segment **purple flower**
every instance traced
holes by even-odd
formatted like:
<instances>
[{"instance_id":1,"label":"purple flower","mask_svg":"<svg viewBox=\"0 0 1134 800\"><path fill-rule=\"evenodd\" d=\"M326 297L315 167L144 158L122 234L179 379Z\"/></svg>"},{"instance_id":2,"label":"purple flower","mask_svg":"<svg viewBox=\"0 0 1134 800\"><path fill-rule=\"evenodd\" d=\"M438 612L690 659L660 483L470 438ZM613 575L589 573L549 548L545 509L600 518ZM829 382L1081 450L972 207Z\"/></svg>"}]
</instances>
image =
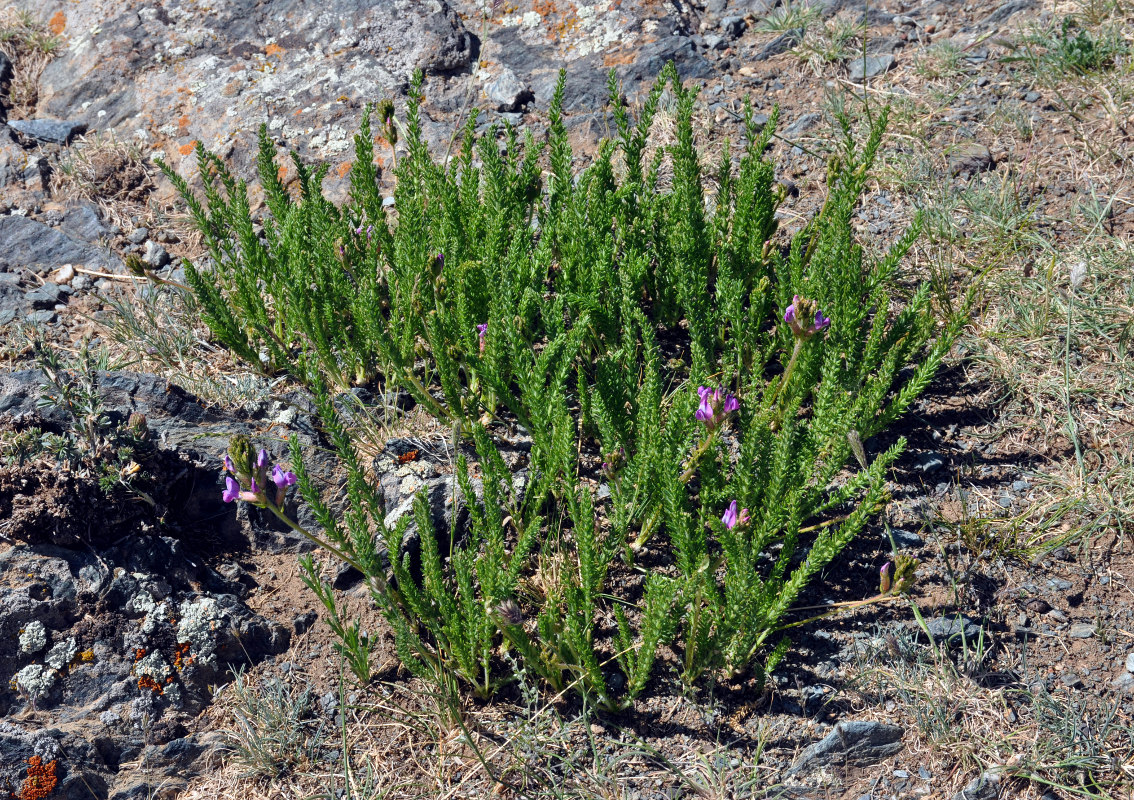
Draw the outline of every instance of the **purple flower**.
<instances>
[{"instance_id":1,"label":"purple flower","mask_svg":"<svg viewBox=\"0 0 1134 800\"><path fill-rule=\"evenodd\" d=\"M711 431L722 425L728 415L738 410L740 405L738 400L735 396L720 389L711 389L702 385L697 391L701 401L695 413L695 419L705 424L707 429Z\"/></svg>"},{"instance_id":2,"label":"purple flower","mask_svg":"<svg viewBox=\"0 0 1134 800\"><path fill-rule=\"evenodd\" d=\"M355 229L354 230L354 234L356 235L360 235L362 234L364 229L362 224L360 222L360 225Z\"/></svg>"},{"instance_id":3,"label":"purple flower","mask_svg":"<svg viewBox=\"0 0 1134 800\"><path fill-rule=\"evenodd\" d=\"M800 301L799 295L795 295L792 303L785 312L784 317L785 322L794 328L796 327L795 323L796 315L796 306Z\"/></svg>"},{"instance_id":4,"label":"purple flower","mask_svg":"<svg viewBox=\"0 0 1134 800\"><path fill-rule=\"evenodd\" d=\"M222 494L222 498L225 503L231 503L238 499L241 490L238 481L234 478L230 476L225 478L226 488Z\"/></svg>"},{"instance_id":5,"label":"purple flower","mask_svg":"<svg viewBox=\"0 0 1134 800\"><path fill-rule=\"evenodd\" d=\"M266 449L261 449L258 454L255 466L259 470L266 469L270 462L270 457Z\"/></svg>"},{"instance_id":6,"label":"purple flower","mask_svg":"<svg viewBox=\"0 0 1134 800\"><path fill-rule=\"evenodd\" d=\"M479 352L484 353L486 346L486 334L488 326L488 322L485 323L477 324L476 327L479 339Z\"/></svg>"},{"instance_id":7,"label":"purple flower","mask_svg":"<svg viewBox=\"0 0 1134 800\"><path fill-rule=\"evenodd\" d=\"M742 526L748 523L750 516L747 508L738 510L738 502L733 500L722 517L722 522L730 531L738 525Z\"/></svg>"},{"instance_id":8,"label":"purple flower","mask_svg":"<svg viewBox=\"0 0 1134 800\"><path fill-rule=\"evenodd\" d=\"M230 456L226 454L223 460L224 467L230 474L235 474L235 467L233 462Z\"/></svg>"},{"instance_id":9,"label":"purple flower","mask_svg":"<svg viewBox=\"0 0 1134 800\"><path fill-rule=\"evenodd\" d=\"M885 594L889 592L891 588L891 571L892 563L888 561L880 568L880 593Z\"/></svg>"},{"instance_id":10,"label":"purple flower","mask_svg":"<svg viewBox=\"0 0 1134 800\"><path fill-rule=\"evenodd\" d=\"M277 464L272 468L271 475L271 479L279 489L294 485L297 481L297 475L293 472L284 470Z\"/></svg>"},{"instance_id":11,"label":"purple flower","mask_svg":"<svg viewBox=\"0 0 1134 800\"><path fill-rule=\"evenodd\" d=\"M785 312L783 317L785 322L790 328L795 336L802 339L806 339L827 328L831 322L830 318L825 317L815 301L802 298L798 295L795 295L791 304ZM800 324L800 319L808 319L814 316L814 323L805 327Z\"/></svg>"}]
</instances>

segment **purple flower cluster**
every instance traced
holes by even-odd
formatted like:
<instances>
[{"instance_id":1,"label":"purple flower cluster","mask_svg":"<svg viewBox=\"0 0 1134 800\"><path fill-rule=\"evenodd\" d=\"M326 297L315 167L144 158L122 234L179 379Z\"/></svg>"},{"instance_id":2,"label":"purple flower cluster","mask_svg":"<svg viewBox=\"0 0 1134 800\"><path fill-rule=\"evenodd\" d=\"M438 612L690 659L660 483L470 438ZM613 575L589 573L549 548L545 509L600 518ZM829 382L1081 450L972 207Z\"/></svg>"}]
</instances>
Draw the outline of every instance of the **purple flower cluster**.
<instances>
[{"instance_id":1,"label":"purple flower cluster","mask_svg":"<svg viewBox=\"0 0 1134 800\"><path fill-rule=\"evenodd\" d=\"M701 385L697 391L701 401L695 413L695 419L704 423L708 430L712 431L721 426L729 415L739 409L739 401L735 396L720 389L712 389Z\"/></svg>"},{"instance_id":2,"label":"purple flower cluster","mask_svg":"<svg viewBox=\"0 0 1134 800\"><path fill-rule=\"evenodd\" d=\"M270 465L270 457L266 449L260 449L250 472L246 474L238 470L231 456L226 454L223 460L225 470L230 474L225 477L225 487L221 498L227 503L239 500L262 506L269 502L265 491L270 480L277 487L273 505L281 506L287 489L298 481L295 473L284 469L278 464ZM242 487L242 482L247 482L248 488Z\"/></svg>"},{"instance_id":3,"label":"purple flower cluster","mask_svg":"<svg viewBox=\"0 0 1134 800\"><path fill-rule=\"evenodd\" d=\"M722 517L721 520L727 529L731 530L738 526L746 525L750 520L750 515L748 509L738 509L738 501L733 500Z\"/></svg>"},{"instance_id":4,"label":"purple flower cluster","mask_svg":"<svg viewBox=\"0 0 1134 800\"><path fill-rule=\"evenodd\" d=\"M484 354L486 347L486 335L488 327L488 322L485 323L477 324L476 328L479 340L479 353Z\"/></svg>"},{"instance_id":5,"label":"purple flower cluster","mask_svg":"<svg viewBox=\"0 0 1134 800\"><path fill-rule=\"evenodd\" d=\"M792 303L784 313L784 320L789 326L795 336L806 339L827 328L831 322L830 318L825 317L814 301L803 299L799 295L795 295ZM813 316L814 321L805 326L800 320L810 320Z\"/></svg>"}]
</instances>

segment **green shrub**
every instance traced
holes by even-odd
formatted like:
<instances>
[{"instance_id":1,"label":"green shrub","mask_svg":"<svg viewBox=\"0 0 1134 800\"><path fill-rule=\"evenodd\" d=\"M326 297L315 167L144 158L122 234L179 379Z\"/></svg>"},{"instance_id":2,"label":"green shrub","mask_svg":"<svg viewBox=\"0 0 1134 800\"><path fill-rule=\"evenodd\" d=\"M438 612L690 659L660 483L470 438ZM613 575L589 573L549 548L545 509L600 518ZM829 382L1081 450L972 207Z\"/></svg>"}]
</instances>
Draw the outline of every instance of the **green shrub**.
<instances>
[{"instance_id":1,"label":"green shrub","mask_svg":"<svg viewBox=\"0 0 1134 800\"><path fill-rule=\"evenodd\" d=\"M727 142L714 175L704 176L691 125L697 92L682 86L671 64L657 80L635 121L621 104L613 74L609 83L619 138L602 145L592 164L578 171L561 114L562 76L552 102L546 142L507 128L476 138L474 114L451 165L431 157L419 126L420 78L412 87L403 126L386 103L378 112L386 139L403 141L392 212L383 204L374 167L369 112L357 137L349 200L340 208L322 198L324 168L311 169L294 157L300 186L295 198L279 183L272 142L262 133L259 165L268 213L254 223L245 186L200 147L203 200L169 169L210 249L213 266L185 270L214 336L249 363L288 374L312 389L322 419L350 477L343 519L333 516L292 449L300 490L323 530L312 536L364 571L410 669L435 681L452 674L486 697L508 678L500 649L509 650L556 691L573 687L606 708L624 705L646 688L659 648L673 641L688 682L713 669L762 677L786 651L785 619L807 583L834 558L884 504L886 471L904 447L901 440L870 459L856 446L896 421L931 380L964 320L960 315L936 324L928 289L900 269L919 222L878 259L867 258L850 225L887 122L883 111L860 149L846 124L828 172L828 197L818 215L782 247L775 240L781 191L766 153L776 116L762 129L747 112L745 144L736 165ZM406 520L390 527L330 398L339 388L376 381L399 386L476 446L479 482L462 457L455 481L472 508L468 535L434 530L424 495L416 505L421 570L405 546ZM530 470L519 489L496 448L501 425L518 426L531 442ZM646 161L648 138L667 85L675 103L675 142ZM308 579L333 611L333 595L309 565ZM598 482L609 485L609 500L594 493ZM265 494L257 502L283 513ZM909 587L903 579L882 594Z\"/></svg>"}]
</instances>

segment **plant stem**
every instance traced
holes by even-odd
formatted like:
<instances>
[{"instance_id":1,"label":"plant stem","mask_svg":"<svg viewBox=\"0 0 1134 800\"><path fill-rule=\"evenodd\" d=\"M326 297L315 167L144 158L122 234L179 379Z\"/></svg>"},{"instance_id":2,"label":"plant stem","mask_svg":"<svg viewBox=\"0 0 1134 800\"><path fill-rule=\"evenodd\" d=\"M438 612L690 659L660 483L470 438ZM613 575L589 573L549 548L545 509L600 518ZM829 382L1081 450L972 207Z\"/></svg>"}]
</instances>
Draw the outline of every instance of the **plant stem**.
<instances>
[{"instance_id":1,"label":"plant stem","mask_svg":"<svg viewBox=\"0 0 1134 800\"><path fill-rule=\"evenodd\" d=\"M279 519L295 531L322 548L330 552L352 567L356 569L364 575L368 575L367 571L360 563L337 546L311 533L290 518L275 504L268 501L264 506Z\"/></svg>"}]
</instances>

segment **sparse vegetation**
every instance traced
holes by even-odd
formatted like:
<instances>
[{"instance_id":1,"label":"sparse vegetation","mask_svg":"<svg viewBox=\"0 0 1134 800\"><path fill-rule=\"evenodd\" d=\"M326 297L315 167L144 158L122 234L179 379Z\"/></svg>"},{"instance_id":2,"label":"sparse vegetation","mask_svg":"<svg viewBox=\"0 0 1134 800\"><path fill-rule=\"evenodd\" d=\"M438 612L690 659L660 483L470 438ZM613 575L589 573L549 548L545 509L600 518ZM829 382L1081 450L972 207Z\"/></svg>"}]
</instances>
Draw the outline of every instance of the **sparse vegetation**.
<instances>
[{"instance_id":1,"label":"sparse vegetation","mask_svg":"<svg viewBox=\"0 0 1134 800\"><path fill-rule=\"evenodd\" d=\"M63 42L60 38L50 33L46 25L31 12L9 5L0 12L0 50L13 64L13 73L8 91L9 113L15 118L26 118L33 112L38 98L40 74Z\"/></svg>"}]
</instances>

